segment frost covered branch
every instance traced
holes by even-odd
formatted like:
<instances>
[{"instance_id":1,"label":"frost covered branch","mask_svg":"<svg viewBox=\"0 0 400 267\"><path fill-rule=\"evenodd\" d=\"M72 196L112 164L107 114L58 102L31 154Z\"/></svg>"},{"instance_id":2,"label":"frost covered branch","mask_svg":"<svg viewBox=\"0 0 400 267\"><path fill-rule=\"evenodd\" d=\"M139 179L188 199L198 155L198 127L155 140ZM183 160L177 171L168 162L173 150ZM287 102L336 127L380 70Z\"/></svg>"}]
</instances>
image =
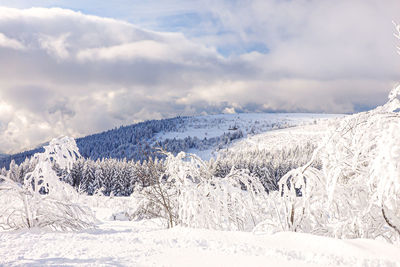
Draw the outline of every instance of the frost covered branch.
<instances>
[{"instance_id":1,"label":"frost covered branch","mask_svg":"<svg viewBox=\"0 0 400 267\"><path fill-rule=\"evenodd\" d=\"M306 231L314 229L336 237L355 237L374 238L381 236L392 241L399 239L398 232L399 226L388 218L388 211L394 219L400 217L400 208L397 203L400 196L400 147L397 141L400 133L400 115L398 111L400 107L400 86L396 86L389 94L389 100L386 104L371 111L348 116L340 121L338 127L335 127L316 151L311 161L303 167L291 171L282 178L279 184L281 195L286 203L280 214L284 214L289 225L289 230L295 231L299 229ZM318 157L322 162L322 171L310 167L318 152ZM306 220L302 220L302 208L307 215ZM391 227L381 227L386 224Z\"/></svg>"},{"instance_id":2,"label":"frost covered branch","mask_svg":"<svg viewBox=\"0 0 400 267\"><path fill-rule=\"evenodd\" d=\"M182 152L175 156L164 151L167 155L165 162L165 174L161 175L148 187L141 189L140 194L145 198L147 205L143 206L142 210L156 212L162 217L167 219L169 227L177 225L199 228L204 228L226 230L251 230L261 221L263 202L265 201L266 193L264 188L258 179L250 176L244 171L232 169L225 178L215 177L211 172L208 164L195 155Z\"/></svg>"},{"instance_id":3,"label":"frost covered branch","mask_svg":"<svg viewBox=\"0 0 400 267\"><path fill-rule=\"evenodd\" d=\"M382 215L384 218L386 223L392 228L400 235L400 230L395 224L390 221L386 214L384 206L382 206L381 211L382 211Z\"/></svg>"},{"instance_id":4,"label":"frost covered branch","mask_svg":"<svg viewBox=\"0 0 400 267\"><path fill-rule=\"evenodd\" d=\"M53 139L43 153L38 153L34 155L34 160L38 162L32 172L26 173L23 183L20 184L6 177L0 177L0 203L0 224L3 229L14 229L38 227L41 228L46 227L55 230L77 230L92 227L94 222L94 218L90 209L76 203L78 196L76 191L69 185L61 181L53 169L56 166L68 172L71 168L74 161L80 156L75 142L72 138L65 137L58 139Z\"/></svg>"}]
</instances>

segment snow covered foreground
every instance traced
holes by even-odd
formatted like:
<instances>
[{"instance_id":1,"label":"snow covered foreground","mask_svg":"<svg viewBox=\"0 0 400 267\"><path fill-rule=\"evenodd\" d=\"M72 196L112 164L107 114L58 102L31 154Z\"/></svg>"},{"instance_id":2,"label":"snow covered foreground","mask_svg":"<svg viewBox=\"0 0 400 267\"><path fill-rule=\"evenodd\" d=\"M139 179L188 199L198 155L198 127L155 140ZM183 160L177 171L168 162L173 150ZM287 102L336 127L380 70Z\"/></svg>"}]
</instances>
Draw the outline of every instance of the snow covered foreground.
<instances>
[{"instance_id":1,"label":"snow covered foreground","mask_svg":"<svg viewBox=\"0 0 400 267\"><path fill-rule=\"evenodd\" d=\"M367 239L354 239L342 240L308 234L291 232L280 232L272 235L259 232L252 233L209 230L178 227L167 230L161 222L154 220L130 221L115 221L111 218L126 219L122 216L115 216L137 205L128 198L108 198L97 203L98 198L80 196L81 200L95 211L99 222L96 229L77 232L53 232L37 228L6 232L0 232L0 266L400 266L400 247L383 241ZM274 131L249 138L234 145L230 149L237 150L270 149L279 148L306 140L319 140L326 128L313 125L306 126Z\"/></svg>"},{"instance_id":2,"label":"snow covered foreground","mask_svg":"<svg viewBox=\"0 0 400 267\"><path fill-rule=\"evenodd\" d=\"M176 227L172 229L165 229L155 220L145 220L140 222L122 221L104 221L94 230L87 230L76 233L68 232L50 232L42 230L23 230L5 233L0 233L0 266L7 266L400 266L400 248L382 241L362 239L342 240L292 232L282 232L271 235L256 233L217 231Z\"/></svg>"}]
</instances>

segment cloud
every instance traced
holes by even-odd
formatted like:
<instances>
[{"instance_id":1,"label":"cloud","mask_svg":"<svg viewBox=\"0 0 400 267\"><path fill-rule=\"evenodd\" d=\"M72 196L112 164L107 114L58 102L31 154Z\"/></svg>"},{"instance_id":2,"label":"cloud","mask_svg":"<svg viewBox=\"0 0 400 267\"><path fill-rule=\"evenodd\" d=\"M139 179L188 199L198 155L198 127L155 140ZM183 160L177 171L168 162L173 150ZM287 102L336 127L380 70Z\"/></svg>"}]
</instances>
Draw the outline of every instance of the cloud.
<instances>
[{"instance_id":1,"label":"cloud","mask_svg":"<svg viewBox=\"0 0 400 267\"><path fill-rule=\"evenodd\" d=\"M240 1L219 1L203 4L187 4L177 12L165 5L156 10L142 2L139 9L144 13L160 17L136 25L120 20L90 15L62 8L39 8L19 9L0 7L0 152L13 152L36 145L64 133L76 137L143 120L164 118L173 116L228 112L298 111L315 112L352 112L382 104L389 90L400 77L400 58L396 53L396 40L393 36L394 28L390 21L398 19L394 11L400 9L398 1L389 0L384 3L370 0L340 1L282 1L262 0ZM166 23L166 17L174 18L173 29L182 32L163 32L159 23ZM107 6L104 1L102 11L106 16ZM173 1L172 6L178 5L181 1ZM142 25L150 25L152 29L145 29ZM191 20L186 28L185 19ZM68 3L60 1L60 6Z\"/></svg>"},{"instance_id":2,"label":"cloud","mask_svg":"<svg viewBox=\"0 0 400 267\"><path fill-rule=\"evenodd\" d=\"M11 48L17 50L24 50L25 48L21 43L16 40L9 38L3 34L1 32L0 35L0 47Z\"/></svg>"},{"instance_id":3,"label":"cloud","mask_svg":"<svg viewBox=\"0 0 400 267\"><path fill-rule=\"evenodd\" d=\"M60 59L65 59L69 57L69 53L67 49L68 45L66 42L70 34L69 33L65 33L58 36L54 36L40 35L38 39L40 45L42 49L46 51L49 55L54 56Z\"/></svg>"}]
</instances>

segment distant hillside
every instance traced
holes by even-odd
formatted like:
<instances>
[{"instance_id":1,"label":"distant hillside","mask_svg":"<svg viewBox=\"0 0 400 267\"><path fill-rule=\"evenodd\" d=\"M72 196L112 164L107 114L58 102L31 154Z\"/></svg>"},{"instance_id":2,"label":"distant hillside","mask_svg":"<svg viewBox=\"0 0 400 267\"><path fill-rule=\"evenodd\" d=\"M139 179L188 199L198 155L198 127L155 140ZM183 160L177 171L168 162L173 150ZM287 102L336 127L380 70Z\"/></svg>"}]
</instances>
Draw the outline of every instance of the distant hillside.
<instances>
[{"instance_id":1,"label":"distant hillside","mask_svg":"<svg viewBox=\"0 0 400 267\"><path fill-rule=\"evenodd\" d=\"M101 158L123 158L141 160L147 158L150 153L153 152L149 144L156 133L163 131L175 131L182 121L182 118L177 117L177 118L158 120L153 120L135 124L128 126L122 126L118 128L76 139L81 155L86 158L90 158L94 160ZM43 151L43 148L39 148L27 151L8 156L0 159L0 167L4 167L8 168L12 160L19 164L36 153Z\"/></svg>"},{"instance_id":2,"label":"distant hillside","mask_svg":"<svg viewBox=\"0 0 400 267\"><path fill-rule=\"evenodd\" d=\"M316 119L335 116L323 114L274 114L263 113L259 114L229 114L189 117L181 117L159 120L152 120L118 128L76 139L81 155L94 160L102 158L115 158L120 159L125 158L129 160L142 161L148 158L157 156L154 147L162 147L170 152L177 153L181 151L187 151L198 154L204 158L209 158L218 150L227 146L233 141L249 135L253 135L271 130L310 123ZM35 153L40 152L44 148L39 148L12 155L0 156L0 167L8 168L12 160L19 164Z\"/></svg>"}]
</instances>

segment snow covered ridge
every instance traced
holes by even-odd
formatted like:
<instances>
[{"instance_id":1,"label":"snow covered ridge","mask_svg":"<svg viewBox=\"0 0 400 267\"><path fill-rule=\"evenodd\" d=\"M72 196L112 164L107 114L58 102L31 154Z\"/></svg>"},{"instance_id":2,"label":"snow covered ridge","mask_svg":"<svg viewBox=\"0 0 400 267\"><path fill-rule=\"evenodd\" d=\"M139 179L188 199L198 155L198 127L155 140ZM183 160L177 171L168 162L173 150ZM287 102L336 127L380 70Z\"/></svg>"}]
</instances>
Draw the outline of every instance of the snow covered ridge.
<instances>
[{"instance_id":1,"label":"snow covered ridge","mask_svg":"<svg viewBox=\"0 0 400 267\"><path fill-rule=\"evenodd\" d=\"M311 123L319 119L335 117L339 115L323 114L277 114L260 113L258 114L229 114L170 118L172 119L153 120L122 127L77 139L76 143L82 156L94 160L105 158L124 159L138 161L146 160L150 156L156 156L153 147L161 147L176 154L182 151L195 153L208 160L218 149L227 147L235 140L251 135L257 134L274 129L282 128ZM43 152L42 147L32 150L0 158L0 168L5 167L9 170L10 164L20 164L27 158L38 152Z\"/></svg>"},{"instance_id":2,"label":"snow covered ridge","mask_svg":"<svg viewBox=\"0 0 400 267\"><path fill-rule=\"evenodd\" d=\"M187 117L183 119L184 121L180 129L173 131L160 133L156 135L156 140L161 143L168 144L175 140L187 140L187 138L195 139L200 144L189 145L185 145L168 151L177 153L181 151L193 153L205 160L217 155L219 150L230 146L220 140L216 140L210 144L200 142L205 139L211 139L234 133L240 132L240 137L233 136L233 140L240 139L277 129L282 129L302 125L307 125L323 119L340 117L344 115L334 114L291 113L242 113L240 114L227 114Z\"/></svg>"}]
</instances>

